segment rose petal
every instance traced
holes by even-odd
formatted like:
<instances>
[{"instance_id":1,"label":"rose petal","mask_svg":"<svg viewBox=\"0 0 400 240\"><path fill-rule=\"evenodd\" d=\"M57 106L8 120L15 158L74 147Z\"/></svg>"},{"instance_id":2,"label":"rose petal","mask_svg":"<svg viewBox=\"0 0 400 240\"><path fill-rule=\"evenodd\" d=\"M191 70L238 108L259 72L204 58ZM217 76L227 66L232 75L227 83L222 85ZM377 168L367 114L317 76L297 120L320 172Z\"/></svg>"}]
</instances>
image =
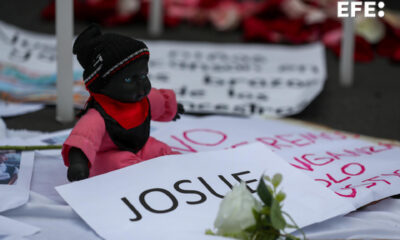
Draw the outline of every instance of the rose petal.
<instances>
[{"instance_id":1,"label":"rose petal","mask_svg":"<svg viewBox=\"0 0 400 240\"><path fill-rule=\"evenodd\" d=\"M245 183L242 182L239 186L234 186L231 192L228 193L221 202L219 210L214 225L217 229L218 234L237 233L254 224L255 220L251 210L254 208L258 210L261 208L261 204L254 198L248 190Z\"/></svg>"},{"instance_id":2,"label":"rose petal","mask_svg":"<svg viewBox=\"0 0 400 240\"><path fill-rule=\"evenodd\" d=\"M377 43L382 40L385 35L385 27L383 22L378 18L367 18L362 16L358 16L356 19L355 31L358 35L362 37L370 43L374 44Z\"/></svg>"}]
</instances>

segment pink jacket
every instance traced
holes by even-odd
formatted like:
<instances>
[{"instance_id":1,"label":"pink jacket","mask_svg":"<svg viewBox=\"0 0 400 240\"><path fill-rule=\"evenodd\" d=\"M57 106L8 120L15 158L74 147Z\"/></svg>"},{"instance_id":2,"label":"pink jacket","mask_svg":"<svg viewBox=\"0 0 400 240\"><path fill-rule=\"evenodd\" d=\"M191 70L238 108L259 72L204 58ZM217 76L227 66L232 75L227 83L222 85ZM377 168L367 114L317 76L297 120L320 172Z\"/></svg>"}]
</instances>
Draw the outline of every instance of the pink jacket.
<instances>
[{"instance_id":1,"label":"pink jacket","mask_svg":"<svg viewBox=\"0 0 400 240\"><path fill-rule=\"evenodd\" d=\"M137 154L127 151L122 151L114 144L106 130L105 123L99 112L92 107L76 124L71 133L64 143L62 150L62 155L65 166L69 165L68 155L71 147L75 147L82 150L89 160L90 168L90 176L94 176L124 167L149 159L164 155L173 154L179 154L179 152L173 152L169 146L162 142L150 137L143 148ZM148 96L151 109L151 119L157 121L171 121L177 113L177 104L175 94L172 90L162 89L158 90L153 88Z\"/></svg>"}]
</instances>

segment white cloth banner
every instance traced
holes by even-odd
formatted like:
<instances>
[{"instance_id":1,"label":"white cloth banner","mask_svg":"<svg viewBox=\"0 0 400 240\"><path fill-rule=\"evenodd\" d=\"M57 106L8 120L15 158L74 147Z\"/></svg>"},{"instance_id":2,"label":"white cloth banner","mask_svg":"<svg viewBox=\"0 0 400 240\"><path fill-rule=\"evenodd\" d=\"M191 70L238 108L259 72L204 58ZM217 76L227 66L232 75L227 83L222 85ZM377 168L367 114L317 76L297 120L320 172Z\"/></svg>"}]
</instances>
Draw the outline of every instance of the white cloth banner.
<instances>
[{"instance_id":1,"label":"white cloth banner","mask_svg":"<svg viewBox=\"0 0 400 240\"><path fill-rule=\"evenodd\" d=\"M264 136L264 142L268 142L275 146L269 146L275 153L296 163L291 153L296 149L304 149L303 154L306 154L311 146L332 151L333 153L338 143L346 145L351 138L346 137L341 134L322 130L312 130L306 127L281 121L269 120L247 120L224 117L214 117L196 118L184 116L181 120L175 123L152 123L151 134L177 148L183 153L194 151L203 151L236 147L260 140L255 139L260 136ZM77 238L94 239L100 239L90 229L65 203L54 189L55 186L67 183L66 176L66 168L63 164L59 151L36 151L35 163L32 180L32 190L56 201L52 202L43 198L37 198L37 194L31 193L29 203L21 207L1 213L3 216L41 228L41 233L29 237L29 239L59 239L64 240ZM307 238L312 239L374 239L378 238L397 239L400 234L399 226L400 222L399 214L400 200L394 199L386 199L373 206L365 207L360 210L319 223L304 228ZM68 136L69 130L49 134L45 134L36 139L33 144L56 144ZM221 136L215 133L215 129L224 131L228 138L219 144L215 144L221 140ZM376 161L383 162L387 160L379 155L384 152L370 154ZM386 152L390 153L389 160L397 157L399 152L394 148ZM200 128L214 130L209 132L191 131L187 130ZM161 239L177 239L175 235L166 235ZM364 190L369 191L380 186L378 181L378 185ZM302 147L298 146L282 139L291 140ZM351 179L347 179L341 183L350 183ZM319 137L311 138L310 132ZM310 164L314 169L319 169L324 166L317 167ZM206 239L209 237L202 235L199 239ZM361 141L367 146L371 142ZM7 229L12 222L3 226ZM334 166L328 163L325 167ZM351 160L343 158L343 162ZM151 234L146 239L155 235ZM306 173L310 171L300 170ZM366 169L371 169L366 165Z\"/></svg>"},{"instance_id":2,"label":"white cloth banner","mask_svg":"<svg viewBox=\"0 0 400 240\"><path fill-rule=\"evenodd\" d=\"M272 116L286 116L295 114L303 110L322 90L326 76L325 55L323 45L319 43L296 47L271 45L243 44L191 43L182 42L149 41L145 41L150 50L149 76L153 86L157 88L169 88L175 90L178 100L184 104L187 112L227 113L231 114L248 115L266 114ZM0 91L11 92L17 98L22 98L29 94L31 100L36 99L44 99L54 94L54 85L56 78L56 67L55 36L40 34L25 31L10 25L0 22L0 65L4 64L8 65L0 69L0 78L5 82L0 82ZM74 57L74 80L81 79L82 69ZM81 99L87 97L84 87L76 85L75 92L79 94Z\"/></svg>"},{"instance_id":3,"label":"white cloth banner","mask_svg":"<svg viewBox=\"0 0 400 240\"><path fill-rule=\"evenodd\" d=\"M13 236L16 240L18 236L19 237L28 236L36 233L40 231L40 229L36 227L8 218L4 217L0 215L0 238L7 236Z\"/></svg>"},{"instance_id":4,"label":"white cloth banner","mask_svg":"<svg viewBox=\"0 0 400 240\"><path fill-rule=\"evenodd\" d=\"M32 178L31 191L28 203L18 208L0 213L5 217L37 227L42 230L38 233L28 238L32 240L54 239L61 240L79 239L92 240L102 239L65 203L53 187L67 183L66 176L66 167L64 166L60 156L50 156L42 154L35 154L35 164ZM351 213L344 216L340 216L303 228L308 239L397 239L400 234L400 200L396 199L387 199L381 201L376 205L365 207L360 210ZM7 221L1 226L5 229L15 226L12 222ZM175 235L166 235L161 238L175 240L177 239ZM29 229L22 229L15 235L19 236L21 232ZM208 236L201 236L201 239L209 239ZM19 239L11 235L11 240ZM3 235L9 231L0 231ZM55 202L51 200L47 198L55 199ZM131 237L135 240L135 234ZM151 235L144 239L149 239ZM40 151L44 153L48 151Z\"/></svg>"},{"instance_id":5,"label":"white cloth banner","mask_svg":"<svg viewBox=\"0 0 400 240\"><path fill-rule=\"evenodd\" d=\"M259 177L264 173L271 176L277 172L283 175L282 189L287 195L283 209L293 217L298 225L302 227L340 215L345 214L355 209L350 201L339 197L304 174L292 168L289 164L260 143L256 143L242 148L185 155L176 155L164 156L85 180L61 186L56 188L59 193L67 202L99 235L107 239L130 239L134 236L138 239L158 239L165 234L176 235L180 239L203 238L205 229L213 227L213 223L221 200L233 185L241 181L247 182L249 187L254 190L257 186Z\"/></svg>"}]
</instances>

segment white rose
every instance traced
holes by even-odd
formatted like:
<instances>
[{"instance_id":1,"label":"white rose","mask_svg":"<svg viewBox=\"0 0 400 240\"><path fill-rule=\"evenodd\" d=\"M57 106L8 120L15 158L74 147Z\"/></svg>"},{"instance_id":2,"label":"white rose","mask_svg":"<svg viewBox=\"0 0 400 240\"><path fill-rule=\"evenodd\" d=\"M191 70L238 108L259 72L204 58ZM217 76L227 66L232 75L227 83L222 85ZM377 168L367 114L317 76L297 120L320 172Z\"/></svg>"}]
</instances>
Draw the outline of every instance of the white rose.
<instances>
[{"instance_id":1,"label":"white rose","mask_svg":"<svg viewBox=\"0 0 400 240\"><path fill-rule=\"evenodd\" d=\"M219 211L216 219L214 225L218 230L217 234L237 233L256 223L252 211L253 207L254 208L259 211L261 207L261 203L256 200L252 195L247 188L245 183L242 182L239 186L234 186L231 192L230 192L225 196L220 205Z\"/></svg>"}]
</instances>

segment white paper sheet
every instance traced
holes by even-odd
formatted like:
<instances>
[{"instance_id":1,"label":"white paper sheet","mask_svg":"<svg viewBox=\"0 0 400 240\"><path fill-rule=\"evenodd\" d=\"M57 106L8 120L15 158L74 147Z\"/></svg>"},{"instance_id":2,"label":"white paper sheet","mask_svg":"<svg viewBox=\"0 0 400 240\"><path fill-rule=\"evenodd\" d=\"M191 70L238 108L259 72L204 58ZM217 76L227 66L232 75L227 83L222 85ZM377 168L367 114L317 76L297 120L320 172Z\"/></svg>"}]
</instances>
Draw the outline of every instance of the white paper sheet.
<instances>
[{"instance_id":1,"label":"white paper sheet","mask_svg":"<svg viewBox=\"0 0 400 240\"><path fill-rule=\"evenodd\" d=\"M71 131L71 129L65 129L67 130L63 130L50 133L44 133L39 136L30 139L31 142L36 145L62 145L69 135ZM40 155L49 156L53 156L57 158L61 157L61 149L55 149L51 150L44 150L36 151L35 153Z\"/></svg>"},{"instance_id":2,"label":"white paper sheet","mask_svg":"<svg viewBox=\"0 0 400 240\"><path fill-rule=\"evenodd\" d=\"M30 139L30 141L34 142L38 145L62 145L69 135L72 129L65 129L67 130L62 130L50 133L46 133L42 134L41 135L34 138Z\"/></svg>"},{"instance_id":3,"label":"white paper sheet","mask_svg":"<svg viewBox=\"0 0 400 240\"><path fill-rule=\"evenodd\" d=\"M0 99L0 117L10 117L24 114L36 111L43 109L44 105L42 104L30 104L14 103L2 101Z\"/></svg>"},{"instance_id":4,"label":"white paper sheet","mask_svg":"<svg viewBox=\"0 0 400 240\"><path fill-rule=\"evenodd\" d=\"M305 226L347 213L355 209L350 202L337 196L333 192L317 183L303 173L294 169L285 161L259 143L240 148L223 151L207 152L188 155L175 155L165 156L147 161L122 169L85 180L61 186L56 188L59 193L78 214L101 236L107 239L131 239L133 235L138 239L146 239L150 236L157 237L157 232L164 234L175 234L179 237L203 236L205 229L212 228L221 199L230 189L227 181L231 185L237 184L240 180L248 182L248 186L254 190L257 186L257 181L262 174L272 175L279 172L283 175L282 189L288 194L283 209L291 215L300 227Z\"/></svg>"},{"instance_id":5,"label":"white paper sheet","mask_svg":"<svg viewBox=\"0 0 400 240\"><path fill-rule=\"evenodd\" d=\"M157 41L150 41L144 40L150 49L149 76L153 87L174 89L177 95L177 99L184 104L187 112L200 112L225 113L243 115L253 115L266 114L272 116L286 116L295 114L303 110L322 90L326 77L325 55L323 45L319 43L302 46L283 46L259 44L237 44L197 43ZM55 83L56 75L55 40L54 36L34 33L22 30L10 25L0 22L0 80L0 91L5 91L15 98L33 101L34 100L50 101L55 95ZM88 96L81 82L75 86L75 99L77 104L83 104ZM75 58L74 63L74 79L78 81L82 76L82 69Z\"/></svg>"},{"instance_id":6,"label":"white paper sheet","mask_svg":"<svg viewBox=\"0 0 400 240\"><path fill-rule=\"evenodd\" d=\"M22 152L20 151L7 150L3 151L0 151L0 212L20 206L26 203L29 197L30 185L32 173L34 157L34 152L30 152L26 151ZM7 141L1 141L0 145L4 145L21 144L21 141L14 142L9 140Z\"/></svg>"},{"instance_id":7,"label":"white paper sheet","mask_svg":"<svg viewBox=\"0 0 400 240\"><path fill-rule=\"evenodd\" d=\"M173 123L165 123L153 122L153 136L173 147L172 149L185 153L242 147L253 142L260 142L282 157L294 167L306 174L324 186L328 187L338 195L351 200L356 208L377 200L400 193L400 168L398 164L400 153L399 147L382 144L376 144L348 136L338 132L318 131L304 127L276 120L244 119L225 117L211 117L197 118L185 117L180 121Z\"/></svg>"}]
</instances>

